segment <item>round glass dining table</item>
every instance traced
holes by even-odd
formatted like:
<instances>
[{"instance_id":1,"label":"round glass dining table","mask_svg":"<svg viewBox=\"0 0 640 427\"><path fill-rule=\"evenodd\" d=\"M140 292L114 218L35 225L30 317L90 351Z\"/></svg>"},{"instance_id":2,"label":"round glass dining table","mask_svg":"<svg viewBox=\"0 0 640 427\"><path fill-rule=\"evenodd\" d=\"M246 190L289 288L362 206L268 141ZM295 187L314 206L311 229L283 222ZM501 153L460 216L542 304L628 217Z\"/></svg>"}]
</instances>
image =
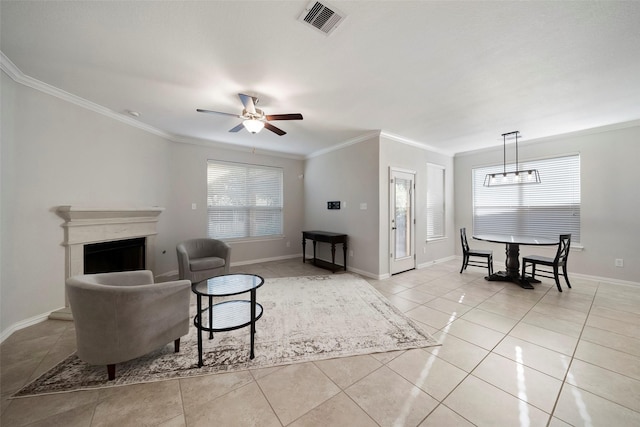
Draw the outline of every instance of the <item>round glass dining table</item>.
<instances>
[{"instance_id":1,"label":"round glass dining table","mask_svg":"<svg viewBox=\"0 0 640 427\"><path fill-rule=\"evenodd\" d=\"M506 271L499 271L484 278L489 281L507 281L516 283L526 289L533 289L532 283L540 283L536 279L520 277L519 249L519 245L546 246L558 245L560 240L540 237L521 235L497 234L479 234L473 235L473 239L496 243L502 243L506 245L506 261L505 263Z\"/></svg>"}]
</instances>

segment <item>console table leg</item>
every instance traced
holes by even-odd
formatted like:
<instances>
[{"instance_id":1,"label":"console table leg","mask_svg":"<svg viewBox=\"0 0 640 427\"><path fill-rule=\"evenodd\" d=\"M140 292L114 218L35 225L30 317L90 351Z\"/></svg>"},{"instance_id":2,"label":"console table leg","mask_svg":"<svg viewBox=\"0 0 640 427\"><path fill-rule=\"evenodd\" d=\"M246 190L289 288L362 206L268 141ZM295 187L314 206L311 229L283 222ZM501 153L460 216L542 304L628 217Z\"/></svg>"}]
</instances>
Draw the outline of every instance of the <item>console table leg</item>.
<instances>
[{"instance_id":1,"label":"console table leg","mask_svg":"<svg viewBox=\"0 0 640 427\"><path fill-rule=\"evenodd\" d=\"M331 245L332 263L335 267L335 254L336 250L335 247L335 243L332 243Z\"/></svg>"},{"instance_id":2,"label":"console table leg","mask_svg":"<svg viewBox=\"0 0 640 427\"><path fill-rule=\"evenodd\" d=\"M347 246L346 242L344 244L343 242L343 247L344 265L344 270L347 271Z\"/></svg>"},{"instance_id":3,"label":"console table leg","mask_svg":"<svg viewBox=\"0 0 640 427\"><path fill-rule=\"evenodd\" d=\"M303 259L303 263L307 262L306 261L305 252L306 244L306 240L304 236L302 239L302 245Z\"/></svg>"}]
</instances>

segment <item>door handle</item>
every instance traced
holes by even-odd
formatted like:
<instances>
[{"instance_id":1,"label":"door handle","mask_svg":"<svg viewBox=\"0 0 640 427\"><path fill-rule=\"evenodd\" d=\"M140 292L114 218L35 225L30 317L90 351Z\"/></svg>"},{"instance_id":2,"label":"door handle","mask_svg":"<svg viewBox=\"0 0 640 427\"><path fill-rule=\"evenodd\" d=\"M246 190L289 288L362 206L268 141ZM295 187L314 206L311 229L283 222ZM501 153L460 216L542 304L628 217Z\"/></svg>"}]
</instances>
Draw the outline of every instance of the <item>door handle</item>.
<instances>
[{"instance_id":1,"label":"door handle","mask_svg":"<svg viewBox=\"0 0 640 427\"><path fill-rule=\"evenodd\" d=\"M396 230L396 227L392 227L392 230Z\"/></svg>"}]
</instances>

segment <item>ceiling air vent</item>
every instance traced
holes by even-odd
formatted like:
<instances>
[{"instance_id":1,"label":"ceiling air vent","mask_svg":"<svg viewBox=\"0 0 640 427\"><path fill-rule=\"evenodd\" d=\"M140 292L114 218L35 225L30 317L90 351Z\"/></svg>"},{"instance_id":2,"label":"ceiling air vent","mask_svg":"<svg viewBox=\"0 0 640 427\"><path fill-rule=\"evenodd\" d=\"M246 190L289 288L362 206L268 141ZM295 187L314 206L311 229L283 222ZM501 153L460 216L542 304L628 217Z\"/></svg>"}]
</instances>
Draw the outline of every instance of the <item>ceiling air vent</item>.
<instances>
[{"instance_id":1,"label":"ceiling air vent","mask_svg":"<svg viewBox=\"0 0 640 427\"><path fill-rule=\"evenodd\" d=\"M342 13L331 7L316 1L311 1L299 17L298 20L311 26L327 35L331 34L339 24L345 17Z\"/></svg>"}]
</instances>

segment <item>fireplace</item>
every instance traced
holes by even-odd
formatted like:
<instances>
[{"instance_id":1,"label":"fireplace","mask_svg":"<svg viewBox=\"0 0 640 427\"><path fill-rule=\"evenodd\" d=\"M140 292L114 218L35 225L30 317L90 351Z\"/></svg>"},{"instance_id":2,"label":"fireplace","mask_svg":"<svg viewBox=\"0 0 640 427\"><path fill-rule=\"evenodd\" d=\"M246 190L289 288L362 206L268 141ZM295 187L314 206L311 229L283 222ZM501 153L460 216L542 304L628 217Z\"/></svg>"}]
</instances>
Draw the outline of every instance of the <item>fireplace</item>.
<instances>
[{"instance_id":1,"label":"fireplace","mask_svg":"<svg viewBox=\"0 0 640 427\"><path fill-rule=\"evenodd\" d=\"M63 246L65 246L65 279L72 276L102 271L104 261L97 261L99 270L94 266L86 265L85 252L108 250L116 249L109 257L116 259L115 263L124 266L108 267L108 271L141 269L154 270L155 238L157 231L158 218L164 209L160 207L140 208L88 208L72 206L59 206L55 212L66 221L62 225L64 232ZM72 320L68 302L65 298L65 308L51 313L50 318ZM130 240L134 240L138 247L137 249L132 248ZM118 250L125 251L125 255L115 255ZM127 247L117 249L123 243ZM124 262L123 258L131 258ZM94 263L90 258L89 264ZM100 255L106 255L105 251ZM135 263L130 259L136 259Z\"/></svg>"},{"instance_id":2,"label":"fireplace","mask_svg":"<svg viewBox=\"0 0 640 427\"><path fill-rule=\"evenodd\" d=\"M87 274L111 272L139 270L145 269L145 238L128 239L88 244L84 245L84 273Z\"/></svg>"}]
</instances>

